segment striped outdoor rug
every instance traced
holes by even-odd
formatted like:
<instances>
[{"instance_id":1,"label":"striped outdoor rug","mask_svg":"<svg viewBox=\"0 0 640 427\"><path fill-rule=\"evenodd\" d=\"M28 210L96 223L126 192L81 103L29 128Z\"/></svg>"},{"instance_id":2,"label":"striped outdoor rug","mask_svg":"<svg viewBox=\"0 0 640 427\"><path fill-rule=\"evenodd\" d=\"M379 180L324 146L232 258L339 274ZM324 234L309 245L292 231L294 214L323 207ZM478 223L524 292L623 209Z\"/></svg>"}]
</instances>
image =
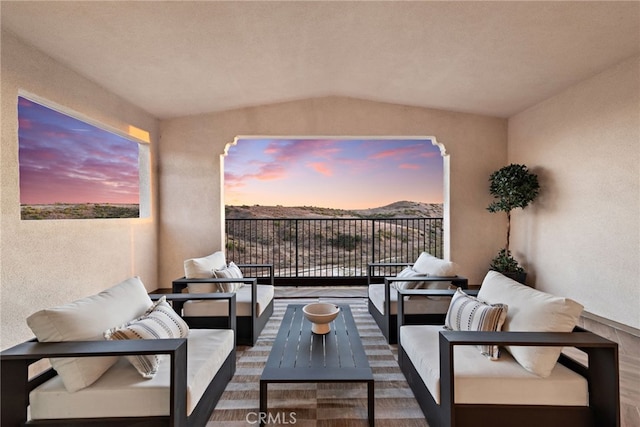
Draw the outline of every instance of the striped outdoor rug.
<instances>
[{"instance_id":1,"label":"striped outdoor rug","mask_svg":"<svg viewBox=\"0 0 640 427\"><path fill-rule=\"evenodd\" d=\"M416 401L397 364L397 347L388 345L372 317L368 312L366 298L275 299L274 312L254 347L238 347L236 373L227 387L206 427L228 427L257 425L259 406L259 381L264 364L276 335L286 307L289 303L300 304L317 301L324 301L340 304L350 304L375 380L375 411L376 427L397 427L428 426ZM366 384L309 383L305 384L270 384L268 405L273 421L269 426L305 427L310 426L326 427L359 426L368 426L367 415Z\"/></svg>"}]
</instances>

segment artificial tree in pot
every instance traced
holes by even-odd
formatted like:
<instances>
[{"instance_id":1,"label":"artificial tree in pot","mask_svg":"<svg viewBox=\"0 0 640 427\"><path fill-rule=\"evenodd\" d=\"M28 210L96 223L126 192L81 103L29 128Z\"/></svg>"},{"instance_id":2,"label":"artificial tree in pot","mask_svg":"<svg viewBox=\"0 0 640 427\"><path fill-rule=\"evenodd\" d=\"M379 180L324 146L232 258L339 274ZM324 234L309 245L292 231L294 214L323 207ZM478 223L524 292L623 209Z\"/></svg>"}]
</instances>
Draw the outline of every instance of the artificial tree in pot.
<instances>
[{"instance_id":1,"label":"artificial tree in pot","mask_svg":"<svg viewBox=\"0 0 640 427\"><path fill-rule=\"evenodd\" d=\"M507 218L506 245L491 262L490 266L492 270L498 271L523 283L525 282L526 273L512 255L509 249L511 226L511 210L518 208L525 208L538 196L540 188L536 174L531 173L525 165L511 164L496 171L490 175L490 194L496 199L486 208L491 212L506 212Z\"/></svg>"}]
</instances>

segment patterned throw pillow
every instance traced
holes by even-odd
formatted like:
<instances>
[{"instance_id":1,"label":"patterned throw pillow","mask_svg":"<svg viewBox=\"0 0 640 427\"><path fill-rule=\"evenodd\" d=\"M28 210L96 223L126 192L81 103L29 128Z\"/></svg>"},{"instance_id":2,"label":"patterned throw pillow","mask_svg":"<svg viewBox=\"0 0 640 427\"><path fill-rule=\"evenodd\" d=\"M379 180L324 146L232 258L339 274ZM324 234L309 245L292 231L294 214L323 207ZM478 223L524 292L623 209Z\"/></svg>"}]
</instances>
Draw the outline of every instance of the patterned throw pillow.
<instances>
[{"instance_id":1,"label":"patterned throw pillow","mask_svg":"<svg viewBox=\"0 0 640 427\"><path fill-rule=\"evenodd\" d=\"M230 262L227 267L222 269L214 270L214 276L217 278L237 278L242 279L243 277L242 273L240 269L234 262ZM245 285L239 282L233 282L229 283L216 283L219 292L228 293L233 293Z\"/></svg>"},{"instance_id":2,"label":"patterned throw pillow","mask_svg":"<svg viewBox=\"0 0 640 427\"><path fill-rule=\"evenodd\" d=\"M504 304L488 304L464 293L459 287L452 298L445 320L445 329L461 331L500 331L507 315L508 306ZM498 345L483 345L478 347L482 354L493 360L497 360L500 354Z\"/></svg>"},{"instance_id":3,"label":"patterned throw pillow","mask_svg":"<svg viewBox=\"0 0 640 427\"><path fill-rule=\"evenodd\" d=\"M167 302L164 296L150 307L144 315L122 326L107 330L104 334L104 339L111 340L148 339L179 338L186 338L190 332L188 326L184 321L173 309ZM126 357L129 361L144 378L152 378L157 372L159 366L160 360L158 355L132 355Z\"/></svg>"}]
</instances>

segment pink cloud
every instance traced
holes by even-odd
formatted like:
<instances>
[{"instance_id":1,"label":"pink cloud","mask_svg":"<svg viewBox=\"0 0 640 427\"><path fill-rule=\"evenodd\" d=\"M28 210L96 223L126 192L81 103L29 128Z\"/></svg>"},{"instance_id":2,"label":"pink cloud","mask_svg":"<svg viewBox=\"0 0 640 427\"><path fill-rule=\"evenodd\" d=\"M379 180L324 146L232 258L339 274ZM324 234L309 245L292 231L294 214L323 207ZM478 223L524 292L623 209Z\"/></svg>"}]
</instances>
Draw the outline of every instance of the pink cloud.
<instances>
[{"instance_id":1,"label":"pink cloud","mask_svg":"<svg viewBox=\"0 0 640 427\"><path fill-rule=\"evenodd\" d=\"M314 157L330 158L343 150L337 146L337 140L330 140L310 139L308 140L274 140L265 148L264 153L273 157L275 162L294 162L304 158Z\"/></svg>"},{"instance_id":2,"label":"pink cloud","mask_svg":"<svg viewBox=\"0 0 640 427\"><path fill-rule=\"evenodd\" d=\"M392 157L397 157L404 156L410 154L418 154L425 149L421 146L413 145L415 146L402 147L381 151L370 156L370 159L380 159Z\"/></svg>"},{"instance_id":3,"label":"pink cloud","mask_svg":"<svg viewBox=\"0 0 640 427\"><path fill-rule=\"evenodd\" d=\"M18 119L19 123L19 128L23 130L28 129L32 129L33 127L33 123L31 120L24 118L20 118Z\"/></svg>"},{"instance_id":4,"label":"pink cloud","mask_svg":"<svg viewBox=\"0 0 640 427\"><path fill-rule=\"evenodd\" d=\"M420 154L419 153L420 157L429 158L441 157L441 154L438 152L425 152Z\"/></svg>"},{"instance_id":5,"label":"pink cloud","mask_svg":"<svg viewBox=\"0 0 640 427\"><path fill-rule=\"evenodd\" d=\"M283 165L277 164L273 164L269 163L264 165L260 169L254 176L257 180L267 181L283 179L287 176L286 170Z\"/></svg>"},{"instance_id":6,"label":"pink cloud","mask_svg":"<svg viewBox=\"0 0 640 427\"><path fill-rule=\"evenodd\" d=\"M420 169L420 166L416 164L407 163L403 163L399 165L400 170L401 169L405 169L416 170Z\"/></svg>"},{"instance_id":7,"label":"pink cloud","mask_svg":"<svg viewBox=\"0 0 640 427\"><path fill-rule=\"evenodd\" d=\"M312 169L321 174L326 176L330 176L334 175L332 170L326 163L322 162L315 162L307 164L312 168Z\"/></svg>"},{"instance_id":8,"label":"pink cloud","mask_svg":"<svg viewBox=\"0 0 640 427\"><path fill-rule=\"evenodd\" d=\"M237 174L226 172L225 175L225 185L231 188L238 188L246 186L247 182L250 180L269 181L286 179L287 175L286 168L280 164L265 163L253 162L256 172L251 173Z\"/></svg>"}]
</instances>

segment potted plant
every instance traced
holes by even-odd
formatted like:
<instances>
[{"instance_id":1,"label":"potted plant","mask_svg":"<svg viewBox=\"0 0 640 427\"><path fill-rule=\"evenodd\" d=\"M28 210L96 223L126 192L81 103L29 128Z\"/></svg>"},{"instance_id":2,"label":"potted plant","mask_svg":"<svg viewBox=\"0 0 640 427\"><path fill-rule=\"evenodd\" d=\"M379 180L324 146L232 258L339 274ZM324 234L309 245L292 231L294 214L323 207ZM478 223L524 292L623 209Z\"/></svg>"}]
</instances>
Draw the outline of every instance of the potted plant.
<instances>
[{"instance_id":1,"label":"potted plant","mask_svg":"<svg viewBox=\"0 0 640 427\"><path fill-rule=\"evenodd\" d=\"M486 208L491 212L506 212L507 220L506 245L491 262L490 268L515 279L524 284L526 277L526 273L509 251L511 211L517 208L525 208L539 195L539 186L537 175L530 172L525 165L511 164L492 173L489 179L490 183L489 192L496 199Z\"/></svg>"}]
</instances>

